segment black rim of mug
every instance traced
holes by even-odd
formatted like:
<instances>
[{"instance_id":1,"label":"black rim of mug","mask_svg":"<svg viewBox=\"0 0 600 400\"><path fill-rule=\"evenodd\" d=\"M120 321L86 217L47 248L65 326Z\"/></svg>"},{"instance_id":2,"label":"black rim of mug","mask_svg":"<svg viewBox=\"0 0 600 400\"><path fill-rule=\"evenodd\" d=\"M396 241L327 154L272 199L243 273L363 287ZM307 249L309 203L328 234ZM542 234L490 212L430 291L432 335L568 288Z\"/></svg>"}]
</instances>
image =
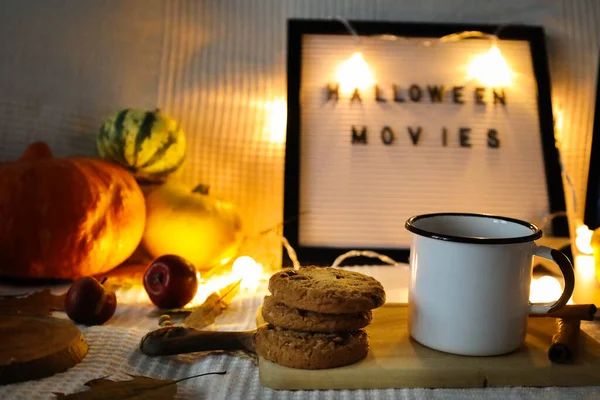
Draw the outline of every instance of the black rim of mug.
<instances>
[{"instance_id":1,"label":"black rim of mug","mask_svg":"<svg viewBox=\"0 0 600 400\"><path fill-rule=\"evenodd\" d=\"M542 237L542 230L534 224L521 220L513 218L488 214L476 213L432 213L413 216L406 221L405 228L411 232L418 235L438 240L465 243L484 244L510 244L530 242L538 239ZM415 226L415 222L427 218L442 217L445 216L462 216L480 218L486 218L500 220L525 226L531 230L531 234L522 236L501 238L495 238L471 236L458 236L439 233L426 230Z\"/></svg>"}]
</instances>

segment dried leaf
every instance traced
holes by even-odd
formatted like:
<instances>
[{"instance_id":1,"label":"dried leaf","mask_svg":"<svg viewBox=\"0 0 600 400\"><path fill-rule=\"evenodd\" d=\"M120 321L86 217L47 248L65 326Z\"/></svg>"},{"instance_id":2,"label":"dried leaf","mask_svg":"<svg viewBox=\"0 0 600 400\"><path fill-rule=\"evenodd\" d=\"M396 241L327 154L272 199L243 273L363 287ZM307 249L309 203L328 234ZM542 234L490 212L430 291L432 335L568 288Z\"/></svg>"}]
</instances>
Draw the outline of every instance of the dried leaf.
<instances>
[{"instance_id":1,"label":"dried leaf","mask_svg":"<svg viewBox=\"0 0 600 400\"><path fill-rule=\"evenodd\" d=\"M193 309L193 311L183 322L184 326L192 327L196 329L201 329L213 323L218 316L222 313L224 309L228 307L235 296L240 291L241 280L238 281L227 286L219 291L224 294L211 293L203 304Z\"/></svg>"},{"instance_id":2,"label":"dried leaf","mask_svg":"<svg viewBox=\"0 0 600 400\"><path fill-rule=\"evenodd\" d=\"M221 276L231 274L232 270L232 263L227 263L223 264L219 263L219 264L212 267L206 271L201 273L201 277L203 281L208 281L216 276Z\"/></svg>"},{"instance_id":3,"label":"dried leaf","mask_svg":"<svg viewBox=\"0 0 600 400\"><path fill-rule=\"evenodd\" d=\"M139 399L173 399L177 392L176 383L189 379L195 378L207 375L222 375L227 373L225 371L201 374L176 380L163 380L140 376L129 375L133 379L125 381L114 381L104 378L95 379L90 381L85 384L90 390L65 395L64 393L54 393L58 399L71 399L82 400L95 399L99 400L110 399L119 400L126 399L130 400Z\"/></svg>"},{"instance_id":4,"label":"dried leaf","mask_svg":"<svg viewBox=\"0 0 600 400\"><path fill-rule=\"evenodd\" d=\"M234 296L238 293L241 286L241 279L221 289L217 292L213 292L202 304L193 306L185 306L181 308L178 308L158 310L161 314L160 316L175 316L179 314L190 314L195 311L199 309L205 308L210 299L214 303L218 299L224 298L223 300L229 305Z\"/></svg>"},{"instance_id":5,"label":"dried leaf","mask_svg":"<svg viewBox=\"0 0 600 400\"><path fill-rule=\"evenodd\" d=\"M42 316L51 314L52 311L64 311L64 305L66 293L59 295L53 295L49 289L45 289L26 296L0 296L0 314L17 315L40 315Z\"/></svg>"}]
</instances>

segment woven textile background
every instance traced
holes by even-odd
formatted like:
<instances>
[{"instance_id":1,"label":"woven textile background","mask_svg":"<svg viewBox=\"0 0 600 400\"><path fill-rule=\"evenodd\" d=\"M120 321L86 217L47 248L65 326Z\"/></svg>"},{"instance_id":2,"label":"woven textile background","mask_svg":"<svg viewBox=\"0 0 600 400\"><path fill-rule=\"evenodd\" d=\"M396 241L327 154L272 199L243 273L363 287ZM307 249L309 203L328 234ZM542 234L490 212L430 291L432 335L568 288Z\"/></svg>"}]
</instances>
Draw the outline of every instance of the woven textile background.
<instances>
[{"instance_id":1,"label":"woven textile background","mask_svg":"<svg viewBox=\"0 0 600 400\"><path fill-rule=\"evenodd\" d=\"M237 202L244 214L246 230L251 235L282 221L286 77L286 18L327 18L340 15L348 19L406 21L521 23L543 25L547 30L554 105L562 110L563 120L559 138L565 166L575 185L577 205L566 187L568 208L576 216L582 215L592 129L598 52L600 41L600 2L593 0L495 0L483 2L472 0L425 0L417 2L406 0L130 0L124 1L112 0L5 0L0 3L0 159L15 158L33 140L47 140L57 155L78 154L96 154L95 135L104 117L123 107L159 107L179 120L188 135L189 156L181 177L190 183L209 183L213 192ZM268 243L269 259L277 260L281 252L276 237L266 238L260 244Z\"/></svg>"}]
</instances>

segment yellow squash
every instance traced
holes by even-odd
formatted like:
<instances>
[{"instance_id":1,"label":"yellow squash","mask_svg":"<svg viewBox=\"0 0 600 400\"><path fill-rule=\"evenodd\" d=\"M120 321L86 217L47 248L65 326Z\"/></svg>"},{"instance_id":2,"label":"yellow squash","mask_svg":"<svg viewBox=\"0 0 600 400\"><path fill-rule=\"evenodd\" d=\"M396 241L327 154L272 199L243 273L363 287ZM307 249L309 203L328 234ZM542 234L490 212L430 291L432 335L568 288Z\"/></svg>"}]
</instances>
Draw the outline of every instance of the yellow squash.
<instances>
[{"instance_id":1,"label":"yellow squash","mask_svg":"<svg viewBox=\"0 0 600 400\"><path fill-rule=\"evenodd\" d=\"M151 192L146 197L146 205L147 215L145 231L143 237L143 244L153 257L157 257L166 254L174 254L185 258L194 264L198 270L207 270L214 266L228 261L235 256L243 237L241 226L241 218L235 206L231 203L209 195L207 186L201 185L193 189L177 182L167 182Z\"/></svg>"}]
</instances>

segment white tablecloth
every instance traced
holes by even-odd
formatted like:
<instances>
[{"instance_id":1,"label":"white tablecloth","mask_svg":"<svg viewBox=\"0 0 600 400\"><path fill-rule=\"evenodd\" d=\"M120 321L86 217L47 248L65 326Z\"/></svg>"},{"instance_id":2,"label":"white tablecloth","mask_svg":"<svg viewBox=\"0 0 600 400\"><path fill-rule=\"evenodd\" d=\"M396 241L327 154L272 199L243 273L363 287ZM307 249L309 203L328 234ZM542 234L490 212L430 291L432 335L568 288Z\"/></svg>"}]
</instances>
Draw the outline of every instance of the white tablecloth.
<instances>
[{"instance_id":1,"label":"white tablecloth","mask_svg":"<svg viewBox=\"0 0 600 400\"><path fill-rule=\"evenodd\" d=\"M349 390L325 391L276 391L261 386L258 375L258 368L249 360L226 354L190 355L151 358L140 353L138 349L139 341L145 333L158 327L155 309L149 302L139 303L145 295L139 292L118 293L119 303L115 316L105 325L92 327L79 326L89 346L89 352L80 364L65 372L39 380L0 387L0 399L42 399L53 398L52 392L71 393L82 389L84 383L92 379L109 376L113 379L128 379L128 374L170 379L176 379L211 371L227 371L227 375L202 377L185 381L177 384L177 399L404 399L437 399L441 400L460 399L600 399L600 387L556 388L532 388L434 389ZM220 330L235 330L250 329L255 326L255 315L268 288L264 279L256 292L242 292L234 300L229 308L207 329ZM374 276L384 284L389 302L407 301L407 267L353 267L348 269L356 270ZM600 322L582 324L584 330L600 341ZM24 289L0 285L0 294L22 293ZM66 287L56 287L56 292L64 291ZM67 317L62 313L54 313L59 317Z\"/></svg>"}]
</instances>

